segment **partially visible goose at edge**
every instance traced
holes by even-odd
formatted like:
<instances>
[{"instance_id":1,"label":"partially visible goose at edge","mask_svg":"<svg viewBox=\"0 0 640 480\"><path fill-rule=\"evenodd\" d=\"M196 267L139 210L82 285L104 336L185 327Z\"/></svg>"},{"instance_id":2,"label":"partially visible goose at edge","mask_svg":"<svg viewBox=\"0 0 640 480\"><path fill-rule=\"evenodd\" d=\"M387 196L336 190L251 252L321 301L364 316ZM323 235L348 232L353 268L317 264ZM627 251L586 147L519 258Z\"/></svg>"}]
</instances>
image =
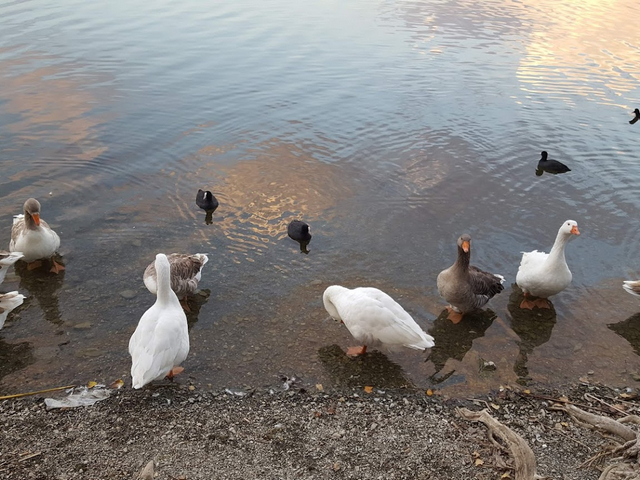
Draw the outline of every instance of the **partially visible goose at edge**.
<instances>
[{"instance_id":1,"label":"partially visible goose at edge","mask_svg":"<svg viewBox=\"0 0 640 480\"><path fill-rule=\"evenodd\" d=\"M623 288L629 293L636 296L640 296L640 280L635 280L637 281L624 281L623 284Z\"/></svg>"},{"instance_id":2,"label":"partially visible goose at edge","mask_svg":"<svg viewBox=\"0 0 640 480\"><path fill-rule=\"evenodd\" d=\"M516 278L517 285L523 290L525 297L519 307L532 309L536 306L540 308L551 308L547 299L568 287L572 280L572 276L565 259L565 247L573 235L580 235L576 221L568 220L561 225L552 248L549 254L535 250L530 252L524 252L522 258ZM533 300L529 297L538 297Z\"/></svg>"},{"instance_id":3,"label":"partially visible goose at edge","mask_svg":"<svg viewBox=\"0 0 640 480\"><path fill-rule=\"evenodd\" d=\"M564 164L559 161L552 159L548 159L548 153L545 151L541 151L541 158L538 163L537 170L540 176L544 172L552 174L557 174L566 173L572 170Z\"/></svg>"},{"instance_id":4,"label":"partially visible goose at edge","mask_svg":"<svg viewBox=\"0 0 640 480\"><path fill-rule=\"evenodd\" d=\"M190 311L187 302L187 296L193 294L197 291L198 284L201 278L201 272L203 267L208 261L207 255L202 253L194 254L185 254L173 253L167 256L170 266L170 274L171 288L178 298L186 311ZM151 293L157 294L157 279L155 265L153 261L145 270L143 276L144 284Z\"/></svg>"},{"instance_id":5,"label":"partially visible goose at edge","mask_svg":"<svg viewBox=\"0 0 640 480\"><path fill-rule=\"evenodd\" d=\"M458 255L456 260L452 266L440 272L437 278L437 286L439 294L450 304L446 309L449 310L448 317L453 323L459 323L465 313L481 308L493 297L503 290L504 277L500 275L486 272L474 266L470 266L471 246L471 238L468 234L464 234L457 240Z\"/></svg>"},{"instance_id":6,"label":"partially visible goose at edge","mask_svg":"<svg viewBox=\"0 0 640 480\"><path fill-rule=\"evenodd\" d=\"M13 291L4 294L0 294L0 329L2 329L9 313L23 303L25 296L17 292L19 291Z\"/></svg>"},{"instance_id":7,"label":"partially visible goose at edge","mask_svg":"<svg viewBox=\"0 0 640 480\"><path fill-rule=\"evenodd\" d=\"M166 377L171 378L183 369L179 366L187 357L189 350L189 341L187 319L175 293L171 290L170 265L166 255L162 254L157 254L154 267L157 274L157 297L155 302L142 316L136 329L130 339L129 350L132 360L131 372L133 388L138 389L152 381L162 379Z\"/></svg>"},{"instance_id":8,"label":"partially visible goose at edge","mask_svg":"<svg viewBox=\"0 0 640 480\"><path fill-rule=\"evenodd\" d=\"M11 266L20 259L24 256L22 252L9 252L4 250L0 250L0 284L3 282L7 272L10 266Z\"/></svg>"},{"instance_id":9,"label":"partially visible goose at edge","mask_svg":"<svg viewBox=\"0 0 640 480\"><path fill-rule=\"evenodd\" d=\"M9 250L12 252L23 252L23 260L28 263L28 269L34 269L40 267L42 259L51 259L52 265L50 272L58 273L66 268L55 261L52 257L56 252L60 245L60 238L49 226L45 221L40 219L41 204L34 198L30 198L24 202L23 208L24 214L15 215L11 235L11 240Z\"/></svg>"},{"instance_id":10,"label":"partially visible goose at edge","mask_svg":"<svg viewBox=\"0 0 640 480\"><path fill-rule=\"evenodd\" d=\"M323 294L323 303L326 310L333 319L340 321L345 325L353 337L364 345L357 347L349 347L346 355L355 356L365 354L368 346L381 346L389 350L393 350L403 347L420 350L434 347L434 339L423 331L408 313L390 296L378 289L370 287L362 287L350 289L337 285L332 285L327 288Z\"/></svg>"}]
</instances>

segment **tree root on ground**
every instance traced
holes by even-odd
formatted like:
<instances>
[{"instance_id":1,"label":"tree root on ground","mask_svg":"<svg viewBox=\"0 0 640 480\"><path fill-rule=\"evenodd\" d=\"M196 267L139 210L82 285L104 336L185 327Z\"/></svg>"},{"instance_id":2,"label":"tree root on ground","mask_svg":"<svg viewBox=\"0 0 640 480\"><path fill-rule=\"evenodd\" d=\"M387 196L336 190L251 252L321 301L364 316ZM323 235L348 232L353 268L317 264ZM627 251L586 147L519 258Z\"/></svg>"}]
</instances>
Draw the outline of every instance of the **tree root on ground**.
<instances>
[{"instance_id":1,"label":"tree root on ground","mask_svg":"<svg viewBox=\"0 0 640 480\"><path fill-rule=\"evenodd\" d=\"M590 413L572 405L564 405L552 408L556 410L561 410L568 414L580 425L591 429L603 431L616 436L625 442L613 449L611 454L616 456L611 459L613 463L604 468L598 480L640 480L640 437L635 431L623 424L628 423L638 424L640 419L636 415L631 415L618 420L603 416ZM602 453L596 456L601 457Z\"/></svg>"},{"instance_id":2,"label":"tree root on ground","mask_svg":"<svg viewBox=\"0 0 640 480\"><path fill-rule=\"evenodd\" d=\"M536 472L536 460L533 452L525 440L519 435L492 417L486 409L479 412L475 412L464 408L458 408L456 413L465 419L471 421L484 423L490 430L490 438L494 443L497 435L506 445L514 459L515 480L536 480L545 478L540 476Z\"/></svg>"}]
</instances>

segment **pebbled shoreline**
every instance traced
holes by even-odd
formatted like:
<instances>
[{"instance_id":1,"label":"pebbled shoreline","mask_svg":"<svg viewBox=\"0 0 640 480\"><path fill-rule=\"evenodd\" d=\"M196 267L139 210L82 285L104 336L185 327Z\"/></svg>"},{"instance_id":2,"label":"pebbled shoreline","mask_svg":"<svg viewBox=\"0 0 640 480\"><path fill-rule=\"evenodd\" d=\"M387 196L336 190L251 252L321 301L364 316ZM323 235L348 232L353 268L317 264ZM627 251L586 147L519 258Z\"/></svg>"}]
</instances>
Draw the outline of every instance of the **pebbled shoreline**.
<instances>
[{"instance_id":1,"label":"pebbled shoreline","mask_svg":"<svg viewBox=\"0 0 640 480\"><path fill-rule=\"evenodd\" d=\"M535 452L539 474L563 480L596 480L600 473L596 468L579 468L607 442L600 434L574 424L566 414L546 409L552 402L509 390L471 400L448 399L414 390L374 390L370 395L359 389L323 393L295 387L285 392L258 390L239 396L233 392L203 392L191 386L173 384L136 391L126 388L115 391L109 398L89 407L46 411L42 397L0 401L0 426L4 435L0 450L0 476L13 479L135 479L150 459L155 462L156 479L291 479L352 479L479 479L514 478L510 457L490 444L485 426L467 421L456 415L456 407L465 406L475 411L487 407L495 418L522 436ZM617 392L603 387L576 386L563 393L580 404L587 387L593 395L613 396ZM544 394L557 399L562 392L553 391Z\"/></svg>"}]
</instances>

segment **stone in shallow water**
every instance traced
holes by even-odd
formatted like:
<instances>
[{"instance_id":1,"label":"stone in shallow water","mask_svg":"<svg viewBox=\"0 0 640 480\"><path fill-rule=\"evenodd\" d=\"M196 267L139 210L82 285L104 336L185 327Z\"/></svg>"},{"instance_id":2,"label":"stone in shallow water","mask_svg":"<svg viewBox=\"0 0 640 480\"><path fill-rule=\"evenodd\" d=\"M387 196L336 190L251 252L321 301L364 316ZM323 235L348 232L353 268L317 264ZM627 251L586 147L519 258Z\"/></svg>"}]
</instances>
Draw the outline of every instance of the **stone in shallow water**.
<instances>
[{"instance_id":1,"label":"stone in shallow water","mask_svg":"<svg viewBox=\"0 0 640 480\"><path fill-rule=\"evenodd\" d=\"M123 290L125 291L121 291L120 294L123 298L127 299L131 299L135 297L138 294L133 290Z\"/></svg>"}]
</instances>

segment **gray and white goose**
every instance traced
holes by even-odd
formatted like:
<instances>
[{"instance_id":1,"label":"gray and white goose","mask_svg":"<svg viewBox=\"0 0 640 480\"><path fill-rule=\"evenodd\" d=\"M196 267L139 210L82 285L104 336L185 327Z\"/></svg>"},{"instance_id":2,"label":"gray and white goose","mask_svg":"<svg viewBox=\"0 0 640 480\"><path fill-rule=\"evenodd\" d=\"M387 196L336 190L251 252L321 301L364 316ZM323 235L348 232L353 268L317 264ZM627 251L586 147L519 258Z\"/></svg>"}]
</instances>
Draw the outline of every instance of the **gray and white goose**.
<instances>
[{"instance_id":1,"label":"gray and white goose","mask_svg":"<svg viewBox=\"0 0 640 480\"><path fill-rule=\"evenodd\" d=\"M207 255L202 253L194 254L187 254L174 253L167 255L170 266L170 270L171 288L180 300L185 310L190 311L186 303L186 297L196 292L201 276L202 269L208 261ZM157 276L155 268L155 262L151 262L145 270L143 276L144 284L151 293L157 294Z\"/></svg>"},{"instance_id":2,"label":"gray and white goose","mask_svg":"<svg viewBox=\"0 0 640 480\"><path fill-rule=\"evenodd\" d=\"M23 205L23 214L15 215L11 233L11 238L9 250L12 252L21 252L23 255L23 260L29 263L28 269L33 269L39 267L42 259L51 259L52 263L51 272L58 273L66 268L57 262L52 258L60 246L60 239L56 232L52 230L46 222L40 218L41 204L34 198L28 198Z\"/></svg>"},{"instance_id":3,"label":"gray and white goose","mask_svg":"<svg viewBox=\"0 0 640 480\"><path fill-rule=\"evenodd\" d=\"M452 266L440 272L437 278L437 286L439 294L450 304L447 308L449 312L448 317L454 324L460 322L465 313L481 308L493 297L503 290L504 277L497 274L492 274L470 265L471 247L471 236L464 233L457 241L458 253L457 259Z\"/></svg>"}]
</instances>

